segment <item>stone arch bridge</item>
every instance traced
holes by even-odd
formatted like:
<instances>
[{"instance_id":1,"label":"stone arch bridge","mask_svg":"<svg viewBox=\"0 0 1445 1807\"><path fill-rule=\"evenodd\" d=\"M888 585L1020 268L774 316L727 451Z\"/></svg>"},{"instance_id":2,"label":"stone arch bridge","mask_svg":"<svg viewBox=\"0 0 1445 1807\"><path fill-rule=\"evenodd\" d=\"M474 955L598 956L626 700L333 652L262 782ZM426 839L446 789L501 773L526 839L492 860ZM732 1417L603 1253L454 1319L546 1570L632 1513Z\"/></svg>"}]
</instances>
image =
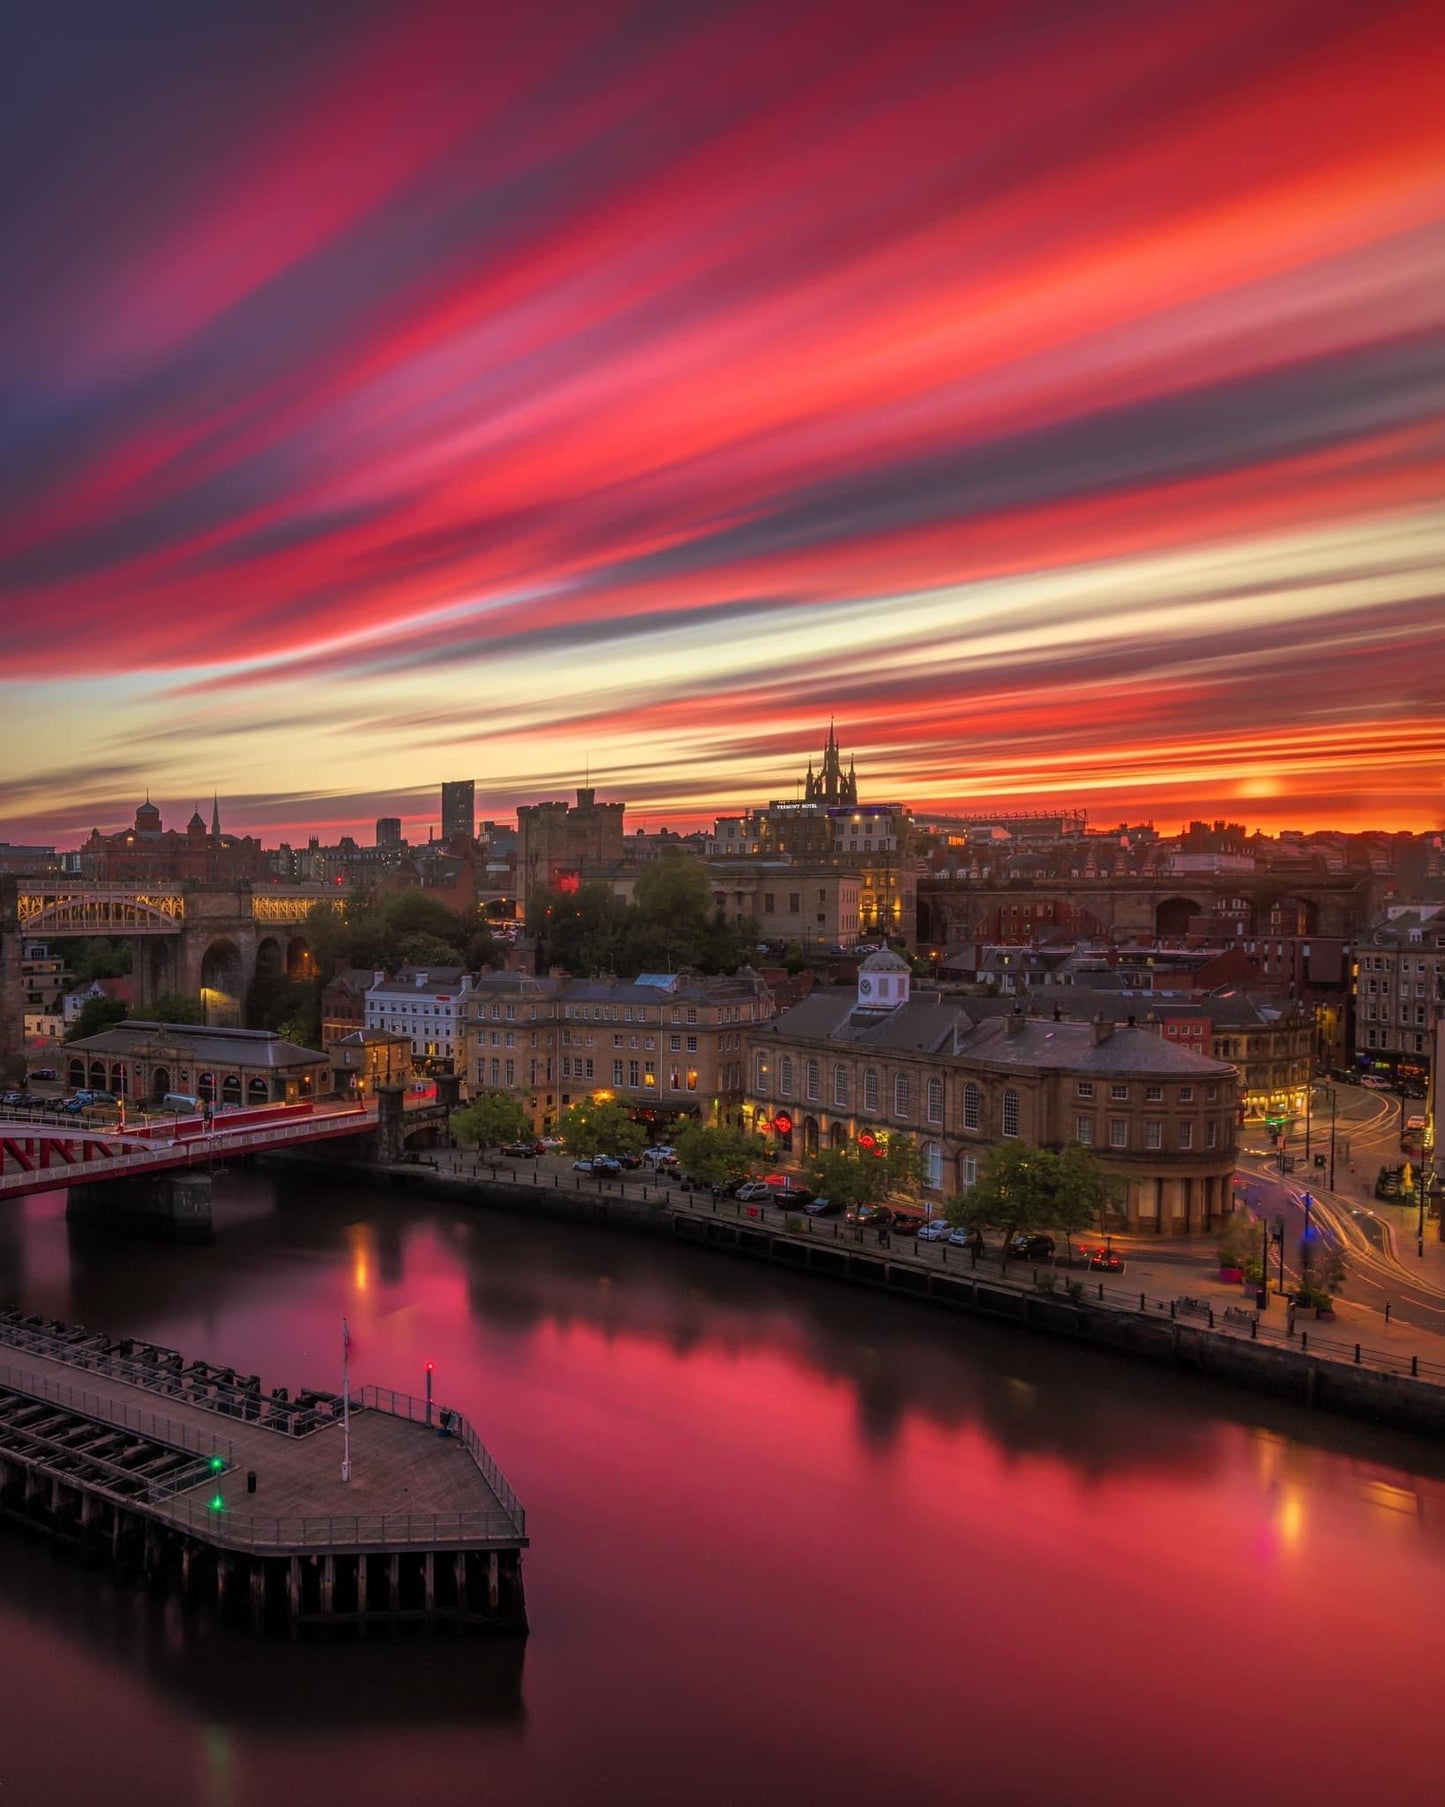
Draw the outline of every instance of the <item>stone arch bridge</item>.
<instances>
[{"instance_id":1,"label":"stone arch bridge","mask_svg":"<svg viewBox=\"0 0 1445 1807\"><path fill-rule=\"evenodd\" d=\"M21 1054L25 995L21 971L22 949L25 943L105 936L132 942L136 1013L141 1015L167 992L202 999L207 1021L239 1023L252 981L269 973L303 978L313 969L304 924L314 904L333 900L326 890L289 887L113 886L70 879L0 878L0 1063L10 1069Z\"/></svg>"},{"instance_id":2,"label":"stone arch bridge","mask_svg":"<svg viewBox=\"0 0 1445 1807\"><path fill-rule=\"evenodd\" d=\"M1057 878L1004 880L930 877L918 881L919 942L940 946L970 940L1017 939L1030 923L1043 932L1056 925L1074 928L1080 935L1109 939L1182 939L1193 921L1211 917L1247 935L1304 934L1348 938L1360 932L1380 905L1375 881L1355 875L1312 877L1263 873L1259 874L1178 874L1120 878Z\"/></svg>"}]
</instances>

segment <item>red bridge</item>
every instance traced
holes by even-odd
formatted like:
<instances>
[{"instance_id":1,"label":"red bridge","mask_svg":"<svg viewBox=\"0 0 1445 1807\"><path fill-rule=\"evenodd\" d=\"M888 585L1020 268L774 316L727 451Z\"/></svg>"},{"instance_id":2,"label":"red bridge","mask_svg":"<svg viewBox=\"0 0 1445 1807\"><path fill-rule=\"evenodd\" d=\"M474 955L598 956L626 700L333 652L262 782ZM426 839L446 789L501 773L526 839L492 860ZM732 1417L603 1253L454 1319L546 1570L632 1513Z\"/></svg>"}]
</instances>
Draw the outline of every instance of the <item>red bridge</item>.
<instances>
[{"instance_id":1,"label":"red bridge","mask_svg":"<svg viewBox=\"0 0 1445 1807\"><path fill-rule=\"evenodd\" d=\"M305 1102L217 1114L208 1122L200 1115L129 1127L91 1122L62 1124L0 1121L0 1198L67 1188L78 1183L203 1167L234 1156L368 1133L376 1126L375 1110L356 1104L334 1106Z\"/></svg>"}]
</instances>

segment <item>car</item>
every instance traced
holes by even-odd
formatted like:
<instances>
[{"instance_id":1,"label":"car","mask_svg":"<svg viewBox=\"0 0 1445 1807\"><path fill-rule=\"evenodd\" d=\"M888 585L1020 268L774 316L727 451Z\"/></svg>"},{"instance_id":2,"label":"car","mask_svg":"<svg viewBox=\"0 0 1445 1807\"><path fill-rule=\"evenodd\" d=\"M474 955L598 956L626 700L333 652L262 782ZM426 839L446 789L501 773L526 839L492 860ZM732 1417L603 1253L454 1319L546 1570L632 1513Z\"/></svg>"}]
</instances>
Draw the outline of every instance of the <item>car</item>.
<instances>
[{"instance_id":1,"label":"car","mask_svg":"<svg viewBox=\"0 0 1445 1807\"><path fill-rule=\"evenodd\" d=\"M1088 1268L1093 1271L1122 1274L1126 1268L1125 1260L1118 1252L1108 1248L1096 1248L1088 1253Z\"/></svg>"},{"instance_id":2,"label":"car","mask_svg":"<svg viewBox=\"0 0 1445 1807\"><path fill-rule=\"evenodd\" d=\"M5 1093L0 1101L5 1109L14 1109L25 1108L30 1102L27 1094L19 1091L10 1091Z\"/></svg>"},{"instance_id":3,"label":"car","mask_svg":"<svg viewBox=\"0 0 1445 1807\"><path fill-rule=\"evenodd\" d=\"M33 1079L43 1081L54 1081L57 1073L53 1067L46 1066L33 1069L29 1076Z\"/></svg>"},{"instance_id":4,"label":"car","mask_svg":"<svg viewBox=\"0 0 1445 1807\"><path fill-rule=\"evenodd\" d=\"M593 1161L589 1158L578 1158L572 1164L573 1171L588 1173L594 1172Z\"/></svg>"},{"instance_id":5,"label":"car","mask_svg":"<svg viewBox=\"0 0 1445 1807\"><path fill-rule=\"evenodd\" d=\"M748 1181L736 1188L734 1195L742 1203L766 1202L774 1197L774 1189L765 1182L759 1181Z\"/></svg>"},{"instance_id":6,"label":"car","mask_svg":"<svg viewBox=\"0 0 1445 1807\"><path fill-rule=\"evenodd\" d=\"M976 1228L956 1228L947 1236L947 1241L950 1246L966 1247L977 1253L982 1253L984 1248L982 1233Z\"/></svg>"},{"instance_id":7,"label":"car","mask_svg":"<svg viewBox=\"0 0 1445 1807\"><path fill-rule=\"evenodd\" d=\"M813 1197L811 1190L805 1187L790 1187L786 1188L770 1188L771 1199L780 1209L794 1211L806 1210L807 1206Z\"/></svg>"},{"instance_id":8,"label":"car","mask_svg":"<svg viewBox=\"0 0 1445 1807\"><path fill-rule=\"evenodd\" d=\"M533 1144L526 1142L516 1142L502 1145L500 1152L505 1157L517 1159L536 1159L537 1151Z\"/></svg>"},{"instance_id":9,"label":"car","mask_svg":"<svg viewBox=\"0 0 1445 1807\"><path fill-rule=\"evenodd\" d=\"M920 1241L933 1242L946 1240L954 1232L946 1218L934 1218L921 1225L917 1233Z\"/></svg>"},{"instance_id":10,"label":"car","mask_svg":"<svg viewBox=\"0 0 1445 1807\"><path fill-rule=\"evenodd\" d=\"M916 1213L894 1211L890 1232L903 1237L919 1235L926 1225L926 1218Z\"/></svg>"},{"instance_id":11,"label":"car","mask_svg":"<svg viewBox=\"0 0 1445 1807\"><path fill-rule=\"evenodd\" d=\"M1365 1088L1376 1091L1390 1091L1389 1081L1372 1074L1366 1074L1357 1082Z\"/></svg>"},{"instance_id":12,"label":"car","mask_svg":"<svg viewBox=\"0 0 1445 1807\"><path fill-rule=\"evenodd\" d=\"M887 1227L893 1221L893 1212L888 1206L874 1204L865 1204L849 1208L846 1214L846 1221L863 1226L878 1228Z\"/></svg>"},{"instance_id":13,"label":"car","mask_svg":"<svg viewBox=\"0 0 1445 1807\"><path fill-rule=\"evenodd\" d=\"M1012 1237L1007 1246L1007 1256L1012 1259L1025 1259L1033 1261L1052 1259L1056 1245L1053 1237L1045 1233L1030 1233L1022 1232Z\"/></svg>"},{"instance_id":14,"label":"car","mask_svg":"<svg viewBox=\"0 0 1445 1807\"><path fill-rule=\"evenodd\" d=\"M643 1164L640 1156L631 1152L625 1152L613 1157L622 1169L631 1170L639 1169Z\"/></svg>"},{"instance_id":15,"label":"car","mask_svg":"<svg viewBox=\"0 0 1445 1807\"><path fill-rule=\"evenodd\" d=\"M76 1115L82 1114L87 1107L78 1095L65 1098L58 1107L67 1114Z\"/></svg>"},{"instance_id":16,"label":"car","mask_svg":"<svg viewBox=\"0 0 1445 1807\"><path fill-rule=\"evenodd\" d=\"M822 1196L811 1198L804 1207L806 1214L812 1217L824 1217L838 1215L841 1211L841 1202Z\"/></svg>"},{"instance_id":17,"label":"car","mask_svg":"<svg viewBox=\"0 0 1445 1807\"><path fill-rule=\"evenodd\" d=\"M621 1160L611 1155L599 1154L592 1159L589 1169L595 1173L618 1174L623 1170Z\"/></svg>"},{"instance_id":18,"label":"car","mask_svg":"<svg viewBox=\"0 0 1445 1807\"><path fill-rule=\"evenodd\" d=\"M673 1145L665 1144L656 1144L644 1150L641 1158L644 1163L655 1166L676 1158L676 1150Z\"/></svg>"},{"instance_id":19,"label":"car","mask_svg":"<svg viewBox=\"0 0 1445 1807\"><path fill-rule=\"evenodd\" d=\"M562 1137L549 1135L540 1138L540 1148L546 1152L553 1152L563 1149L565 1145Z\"/></svg>"}]
</instances>

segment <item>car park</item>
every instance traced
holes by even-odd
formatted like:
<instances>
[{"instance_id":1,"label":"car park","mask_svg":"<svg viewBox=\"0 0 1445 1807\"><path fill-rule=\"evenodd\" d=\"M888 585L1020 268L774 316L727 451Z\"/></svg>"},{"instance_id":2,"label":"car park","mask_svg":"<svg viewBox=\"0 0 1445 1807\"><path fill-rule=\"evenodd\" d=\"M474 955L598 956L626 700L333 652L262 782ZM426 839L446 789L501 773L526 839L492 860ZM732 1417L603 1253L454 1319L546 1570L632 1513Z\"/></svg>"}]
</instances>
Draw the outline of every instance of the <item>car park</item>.
<instances>
[{"instance_id":1,"label":"car park","mask_svg":"<svg viewBox=\"0 0 1445 1807\"><path fill-rule=\"evenodd\" d=\"M919 1241L930 1242L942 1241L949 1238L952 1233L952 1229L947 1219L936 1217L924 1223L918 1230Z\"/></svg>"},{"instance_id":2,"label":"car park","mask_svg":"<svg viewBox=\"0 0 1445 1807\"><path fill-rule=\"evenodd\" d=\"M1012 1259L1025 1259L1033 1261L1053 1259L1056 1245L1053 1237L1045 1233L1019 1233L1012 1237L1007 1246L1008 1257Z\"/></svg>"}]
</instances>

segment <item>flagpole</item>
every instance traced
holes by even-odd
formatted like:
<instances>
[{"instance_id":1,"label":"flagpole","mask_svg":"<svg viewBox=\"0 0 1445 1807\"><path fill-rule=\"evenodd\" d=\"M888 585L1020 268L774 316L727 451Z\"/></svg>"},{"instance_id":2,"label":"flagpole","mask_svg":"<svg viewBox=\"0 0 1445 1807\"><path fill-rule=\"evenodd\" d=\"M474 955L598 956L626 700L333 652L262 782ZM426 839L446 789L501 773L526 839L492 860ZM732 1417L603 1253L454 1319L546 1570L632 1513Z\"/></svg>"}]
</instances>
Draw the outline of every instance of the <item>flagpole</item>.
<instances>
[{"instance_id":1,"label":"flagpole","mask_svg":"<svg viewBox=\"0 0 1445 1807\"><path fill-rule=\"evenodd\" d=\"M343 1362L343 1455L341 1476L343 1483L349 1483L351 1476L349 1429L350 1395L349 1386L349 1348L350 1338L346 1320L343 1316L342 1337Z\"/></svg>"}]
</instances>

